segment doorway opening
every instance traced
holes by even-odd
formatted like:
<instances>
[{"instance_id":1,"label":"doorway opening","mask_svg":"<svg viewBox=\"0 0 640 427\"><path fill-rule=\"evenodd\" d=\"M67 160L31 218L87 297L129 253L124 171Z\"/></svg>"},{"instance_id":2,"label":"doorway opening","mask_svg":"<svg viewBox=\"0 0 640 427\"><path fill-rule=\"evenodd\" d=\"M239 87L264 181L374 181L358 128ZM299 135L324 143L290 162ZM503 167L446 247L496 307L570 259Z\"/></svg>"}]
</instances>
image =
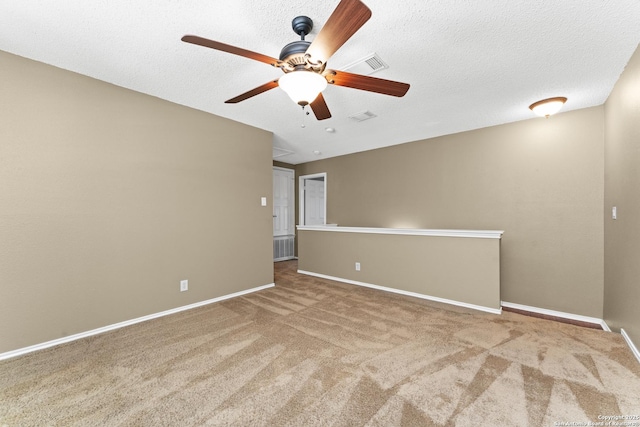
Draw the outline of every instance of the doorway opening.
<instances>
[{"instance_id":1,"label":"doorway opening","mask_svg":"<svg viewBox=\"0 0 640 427\"><path fill-rule=\"evenodd\" d=\"M299 177L299 225L326 225L326 205L327 183L327 173L318 173Z\"/></svg>"}]
</instances>

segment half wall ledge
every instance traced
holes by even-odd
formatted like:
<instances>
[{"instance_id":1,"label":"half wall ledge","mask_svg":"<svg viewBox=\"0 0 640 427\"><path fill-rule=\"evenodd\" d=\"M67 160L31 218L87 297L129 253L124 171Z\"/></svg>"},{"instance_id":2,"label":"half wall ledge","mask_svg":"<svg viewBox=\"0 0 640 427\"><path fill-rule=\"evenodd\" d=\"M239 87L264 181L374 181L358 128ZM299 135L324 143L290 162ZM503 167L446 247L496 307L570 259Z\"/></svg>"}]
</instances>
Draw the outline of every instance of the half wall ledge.
<instances>
[{"instance_id":1,"label":"half wall ledge","mask_svg":"<svg viewBox=\"0 0 640 427\"><path fill-rule=\"evenodd\" d=\"M352 233L379 234L404 235L424 236L445 237L487 238L490 239L500 239L505 232L502 230L464 230L442 229L410 229L388 228L352 227L343 227L336 224L326 224L328 225L305 226L297 226L298 231L322 231Z\"/></svg>"},{"instance_id":2,"label":"half wall ledge","mask_svg":"<svg viewBox=\"0 0 640 427\"><path fill-rule=\"evenodd\" d=\"M495 313L501 313L500 282L500 241L504 231L481 230L403 229L327 226L298 226L298 269L304 273L326 277L352 284L365 284L385 290L468 307Z\"/></svg>"}]
</instances>

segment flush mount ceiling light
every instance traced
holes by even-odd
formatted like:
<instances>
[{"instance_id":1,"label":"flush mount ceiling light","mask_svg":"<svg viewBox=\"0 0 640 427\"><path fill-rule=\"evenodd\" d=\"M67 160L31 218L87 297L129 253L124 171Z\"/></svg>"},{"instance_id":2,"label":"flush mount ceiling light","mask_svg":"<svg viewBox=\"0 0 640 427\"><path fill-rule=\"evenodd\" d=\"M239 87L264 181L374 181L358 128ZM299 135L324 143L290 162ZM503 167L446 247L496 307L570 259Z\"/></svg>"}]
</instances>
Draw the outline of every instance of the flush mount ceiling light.
<instances>
[{"instance_id":1,"label":"flush mount ceiling light","mask_svg":"<svg viewBox=\"0 0 640 427\"><path fill-rule=\"evenodd\" d=\"M327 86L327 80L321 75L311 71L301 70L287 73L278 80L279 85L289 96L293 101L302 106L306 106L314 101L320 92L322 92Z\"/></svg>"},{"instance_id":2,"label":"flush mount ceiling light","mask_svg":"<svg viewBox=\"0 0 640 427\"><path fill-rule=\"evenodd\" d=\"M555 97L538 101L530 105L529 107L536 115L547 118L552 115L558 112L562 108L563 104L567 101L567 97Z\"/></svg>"}]
</instances>

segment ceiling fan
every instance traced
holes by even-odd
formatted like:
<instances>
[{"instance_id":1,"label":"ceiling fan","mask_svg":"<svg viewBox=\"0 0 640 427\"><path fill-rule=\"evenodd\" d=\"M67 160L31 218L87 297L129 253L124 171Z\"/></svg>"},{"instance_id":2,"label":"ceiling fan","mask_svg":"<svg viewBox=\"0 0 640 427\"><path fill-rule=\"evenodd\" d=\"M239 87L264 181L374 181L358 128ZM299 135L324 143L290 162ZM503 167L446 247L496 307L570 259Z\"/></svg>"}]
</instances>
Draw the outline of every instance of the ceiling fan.
<instances>
[{"instance_id":1,"label":"ceiling fan","mask_svg":"<svg viewBox=\"0 0 640 427\"><path fill-rule=\"evenodd\" d=\"M409 84L341 71L326 69L327 61L342 45L366 23L371 16L371 10L359 0L342 0L331 15L324 26L312 42L305 40L305 35L309 34L313 27L313 22L309 17L299 16L293 19L292 24L293 30L302 38L284 46L278 59L248 50L193 35L182 36L182 41L234 54L268 64L281 69L285 75L228 100L224 103L237 103L279 86L298 104L304 107L308 104L319 121L330 118L331 114L322 94L328 84L347 87L399 97L404 96L409 88Z\"/></svg>"}]
</instances>

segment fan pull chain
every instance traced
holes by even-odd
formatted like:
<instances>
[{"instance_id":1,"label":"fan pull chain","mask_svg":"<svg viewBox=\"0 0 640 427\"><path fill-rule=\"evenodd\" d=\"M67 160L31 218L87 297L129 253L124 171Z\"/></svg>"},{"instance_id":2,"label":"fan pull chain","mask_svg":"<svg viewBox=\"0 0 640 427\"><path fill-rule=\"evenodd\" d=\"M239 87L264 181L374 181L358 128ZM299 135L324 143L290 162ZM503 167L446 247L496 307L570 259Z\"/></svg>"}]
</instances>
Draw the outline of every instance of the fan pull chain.
<instances>
[{"instance_id":1,"label":"fan pull chain","mask_svg":"<svg viewBox=\"0 0 640 427\"><path fill-rule=\"evenodd\" d=\"M301 124L301 128L306 128L305 121L305 117L309 115L309 112L305 110L306 105L303 105L302 108L303 115Z\"/></svg>"}]
</instances>

